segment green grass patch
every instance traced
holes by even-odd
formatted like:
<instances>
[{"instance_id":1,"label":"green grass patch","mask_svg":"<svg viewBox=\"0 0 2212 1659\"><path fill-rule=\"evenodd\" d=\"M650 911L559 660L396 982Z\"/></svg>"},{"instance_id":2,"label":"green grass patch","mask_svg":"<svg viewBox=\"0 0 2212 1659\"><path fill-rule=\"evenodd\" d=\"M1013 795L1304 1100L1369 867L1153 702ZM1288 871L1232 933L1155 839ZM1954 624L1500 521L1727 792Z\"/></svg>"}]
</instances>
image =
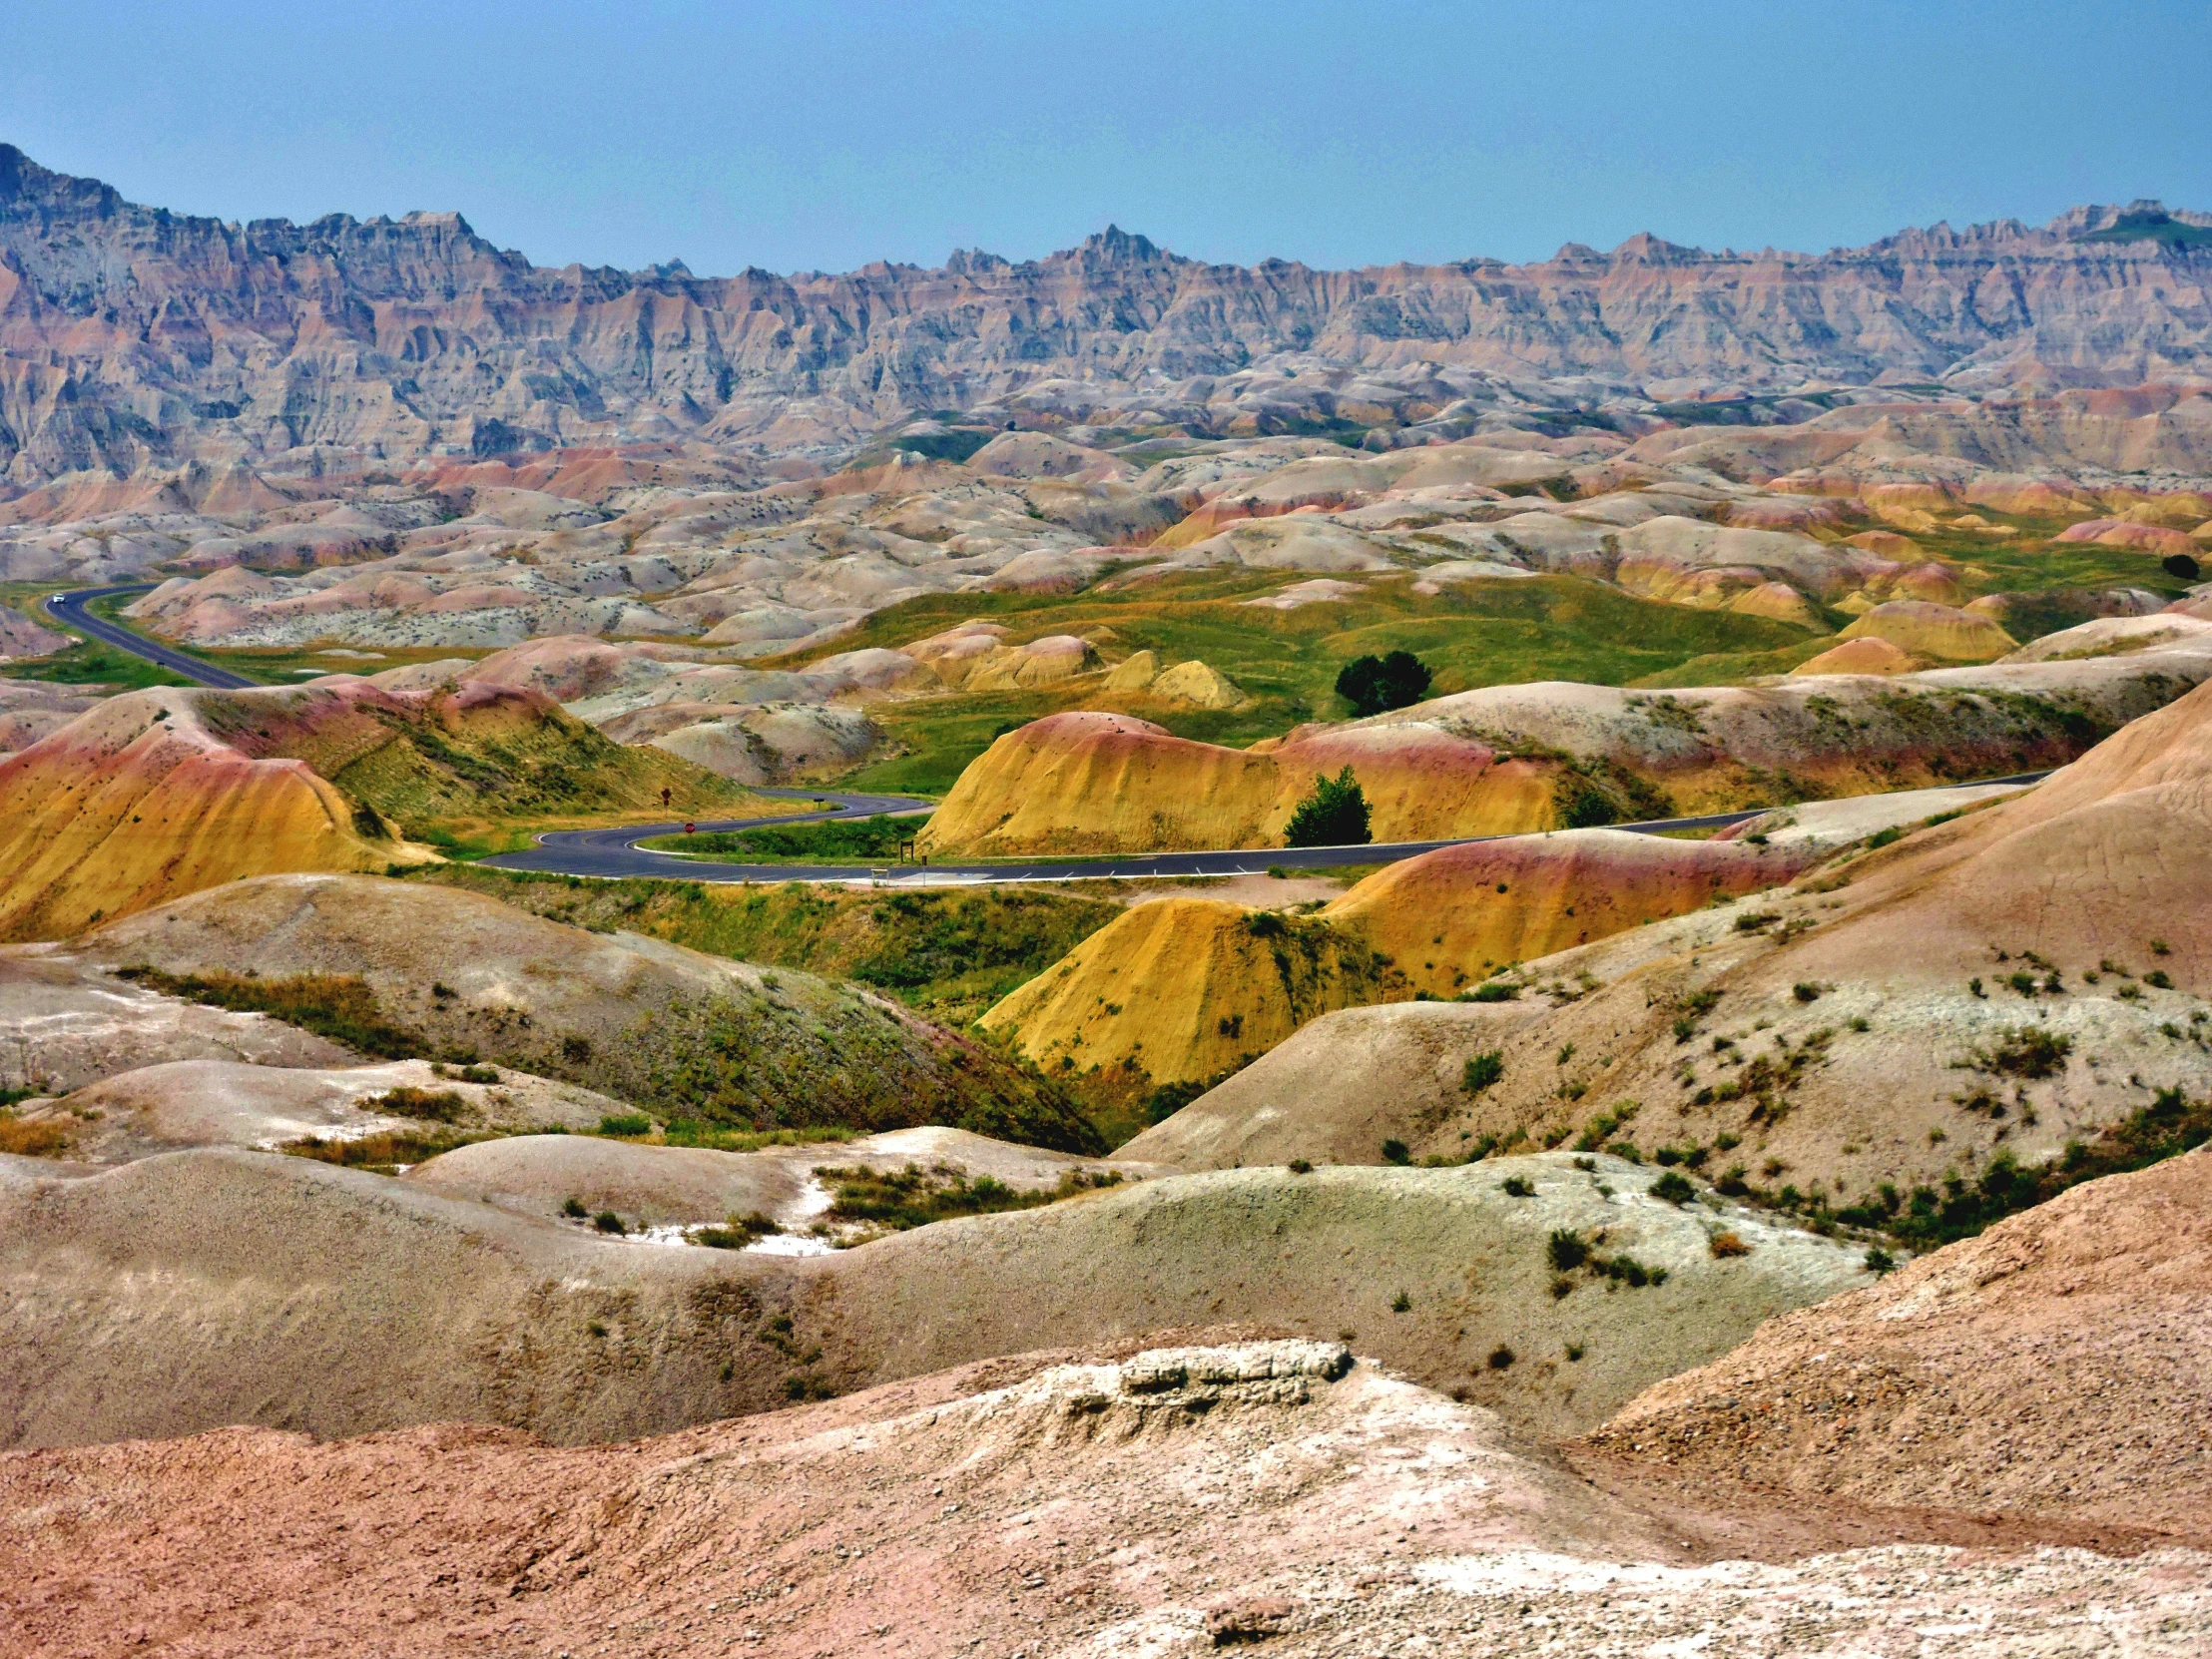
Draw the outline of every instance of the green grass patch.
<instances>
[{"instance_id":1,"label":"green grass patch","mask_svg":"<svg viewBox=\"0 0 2212 1659\"><path fill-rule=\"evenodd\" d=\"M719 832L701 832L658 837L639 843L644 847L725 862L831 863L879 862L897 859L901 844L910 843L927 820L921 817L899 818L879 815L862 820L844 820Z\"/></svg>"}]
</instances>

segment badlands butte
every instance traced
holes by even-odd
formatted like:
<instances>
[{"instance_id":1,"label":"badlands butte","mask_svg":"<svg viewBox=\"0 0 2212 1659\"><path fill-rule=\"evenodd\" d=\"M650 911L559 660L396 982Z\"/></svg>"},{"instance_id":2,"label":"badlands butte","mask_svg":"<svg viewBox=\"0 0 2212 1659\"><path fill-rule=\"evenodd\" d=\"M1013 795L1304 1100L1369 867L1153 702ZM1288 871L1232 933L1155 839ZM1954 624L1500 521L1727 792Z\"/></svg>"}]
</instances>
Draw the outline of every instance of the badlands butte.
<instances>
[{"instance_id":1,"label":"badlands butte","mask_svg":"<svg viewBox=\"0 0 2212 1659\"><path fill-rule=\"evenodd\" d=\"M446 215L230 225L146 208L0 147L0 1645L11 1653L1168 1655L1253 1643L1275 1652L2200 1654L2212 1619L2212 217L2139 202L1800 256L1670 246L1344 273L1201 265L1113 229L1064 254L785 276L537 268ZM499 860L563 830L620 830L697 860L679 880L526 872ZM1084 880L995 880L993 859L1096 857ZM1216 850L1240 875L1146 875L1149 854ZM903 818L821 820L839 796L912 801ZM49 599L94 588L98 639Z\"/></svg>"}]
</instances>

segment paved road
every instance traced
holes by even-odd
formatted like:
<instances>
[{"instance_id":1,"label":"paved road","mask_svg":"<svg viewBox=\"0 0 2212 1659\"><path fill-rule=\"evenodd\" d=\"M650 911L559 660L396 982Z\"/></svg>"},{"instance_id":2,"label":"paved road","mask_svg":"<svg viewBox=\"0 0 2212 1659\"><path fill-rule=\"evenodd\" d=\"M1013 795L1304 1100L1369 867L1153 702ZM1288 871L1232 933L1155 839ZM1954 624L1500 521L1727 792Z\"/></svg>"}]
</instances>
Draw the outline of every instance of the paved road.
<instances>
[{"instance_id":1,"label":"paved road","mask_svg":"<svg viewBox=\"0 0 2212 1659\"><path fill-rule=\"evenodd\" d=\"M1448 845L1511 837L1482 836L1337 847L1265 848L1169 852L1100 858L916 865L731 864L642 849L636 841L682 832L682 823L548 833L531 849L488 857L483 862L501 868L603 877L656 877L717 882L853 881L879 876L887 884L914 886L1128 877L1222 876L1261 873L1274 866L1290 870L1394 862ZM833 804L824 810L782 818L699 823L702 832L925 810L930 804L909 798L768 789L762 793ZM1642 833L1726 827L1756 818L1764 809L1620 825L1615 828ZM1974 783L2031 783L2048 774L2036 773Z\"/></svg>"},{"instance_id":2,"label":"paved road","mask_svg":"<svg viewBox=\"0 0 2212 1659\"><path fill-rule=\"evenodd\" d=\"M915 865L730 864L644 850L635 842L682 831L682 823L544 833L535 847L482 860L493 867L609 878L641 876L718 882L852 881L877 877L902 886L1132 877L1220 876L1397 861L1448 845L1511 837L1485 836L1337 847L1267 848L1169 852L1105 858ZM151 591L150 583L65 592L47 597L43 607L58 621L203 685L224 689L248 689L262 683L205 664L88 613L89 600ZM904 796L762 789L761 794L829 804L819 811L774 818L699 823L700 830L717 831L928 811L931 803ZM1641 833L1720 828L1757 818L1762 809L1617 826ZM2033 783L2048 775L2036 772L1977 783Z\"/></svg>"},{"instance_id":3,"label":"paved road","mask_svg":"<svg viewBox=\"0 0 2212 1659\"><path fill-rule=\"evenodd\" d=\"M262 683L208 664L161 645L89 612L88 602L120 595L136 595L151 591L153 584L129 584L48 595L41 606L51 617L63 625L204 686L220 689L244 689Z\"/></svg>"}]
</instances>

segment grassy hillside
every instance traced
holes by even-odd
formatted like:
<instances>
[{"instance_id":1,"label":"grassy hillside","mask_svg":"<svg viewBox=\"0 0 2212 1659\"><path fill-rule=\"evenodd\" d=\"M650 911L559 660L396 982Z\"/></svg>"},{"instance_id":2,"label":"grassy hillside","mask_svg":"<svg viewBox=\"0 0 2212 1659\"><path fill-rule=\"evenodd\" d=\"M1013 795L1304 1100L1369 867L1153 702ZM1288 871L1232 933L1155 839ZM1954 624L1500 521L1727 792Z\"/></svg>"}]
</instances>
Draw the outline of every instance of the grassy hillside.
<instances>
[{"instance_id":1,"label":"grassy hillside","mask_svg":"<svg viewBox=\"0 0 2212 1659\"><path fill-rule=\"evenodd\" d=\"M198 701L202 721L214 735L254 758L280 756L303 760L320 776L410 832L423 832L445 821L506 820L662 811L661 790L670 791L669 810L680 813L776 811L776 805L663 750L618 745L553 705L525 695L448 694L423 702L346 697L302 687L289 695L208 693Z\"/></svg>"},{"instance_id":2,"label":"grassy hillside","mask_svg":"<svg viewBox=\"0 0 2212 1659\"><path fill-rule=\"evenodd\" d=\"M1001 732L1065 708L1111 708L1144 716L1189 739L1242 746L1304 721L1349 719L1351 708L1333 692L1338 672L1355 657L1402 649L1414 652L1434 673L1431 696L1495 684L1554 678L1623 685L1673 669L1694 658L1775 656L1785 668L1833 642L1790 623L1648 602L1575 577L1543 577L1455 585L1433 596L1414 594L1411 576L1371 579L1364 597L1282 611L1246 603L1301 580L1299 573L1238 570L1178 575L1134 588L1069 596L996 593L918 598L884 610L834 644L835 651L908 644L962 620L982 618L1005 623L1018 641L1064 632L1092 637L1111 658L1150 648L1167 660L1201 659L1233 680L1251 701L1235 712L1179 708L1139 695L1116 698L1091 681L1066 690L956 695L870 709L895 753L855 776L854 787L941 792ZM793 667L821 650L782 661Z\"/></svg>"},{"instance_id":3,"label":"grassy hillside","mask_svg":"<svg viewBox=\"0 0 2212 1659\"><path fill-rule=\"evenodd\" d=\"M552 919L600 930L625 929L729 958L861 981L896 997L939 1023L959 1028L1125 911L1109 899L1026 888L892 892L788 884L751 886L645 880L596 881L456 865L423 868L413 878L467 888Z\"/></svg>"}]
</instances>

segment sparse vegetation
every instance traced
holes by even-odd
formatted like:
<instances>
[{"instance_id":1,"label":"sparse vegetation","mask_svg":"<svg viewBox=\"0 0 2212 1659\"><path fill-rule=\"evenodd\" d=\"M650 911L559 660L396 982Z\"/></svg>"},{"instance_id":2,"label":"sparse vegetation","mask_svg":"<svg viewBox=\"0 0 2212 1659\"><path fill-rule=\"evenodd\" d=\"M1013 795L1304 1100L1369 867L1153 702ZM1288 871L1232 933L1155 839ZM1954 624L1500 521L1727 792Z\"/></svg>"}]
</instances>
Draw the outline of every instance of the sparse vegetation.
<instances>
[{"instance_id":1,"label":"sparse vegetation","mask_svg":"<svg viewBox=\"0 0 2212 1659\"><path fill-rule=\"evenodd\" d=\"M466 1103L461 1095L451 1090L426 1090L409 1086L401 1086L380 1094L363 1098L356 1103L360 1109L373 1113L449 1124L459 1122L466 1112Z\"/></svg>"},{"instance_id":2,"label":"sparse vegetation","mask_svg":"<svg viewBox=\"0 0 2212 1659\"><path fill-rule=\"evenodd\" d=\"M235 1011L264 1013L377 1059L406 1059L426 1056L431 1050L430 1040L385 1018L368 983L354 976L311 974L266 978L214 969L204 973L174 974L147 964L118 968L118 976L159 993Z\"/></svg>"},{"instance_id":3,"label":"sparse vegetation","mask_svg":"<svg viewBox=\"0 0 2212 1659\"><path fill-rule=\"evenodd\" d=\"M1990 1047L1975 1051L1966 1063L1974 1069L2032 1080L2050 1077L2063 1068L2074 1047L2071 1038L2038 1025L2025 1025L2006 1029Z\"/></svg>"},{"instance_id":4,"label":"sparse vegetation","mask_svg":"<svg viewBox=\"0 0 2212 1659\"><path fill-rule=\"evenodd\" d=\"M723 1224L692 1229L687 1235L693 1243L710 1248L743 1250L761 1238L779 1234L784 1230L772 1217L757 1211L728 1217Z\"/></svg>"},{"instance_id":5,"label":"sparse vegetation","mask_svg":"<svg viewBox=\"0 0 2212 1659\"><path fill-rule=\"evenodd\" d=\"M54 1157L66 1149L71 1139L68 1129L61 1123L48 1118L25 1120L8 1110L0 1110L0 1154L28 1157Z\"/></svg>"},{"instance_id":6,"label":"sparse vegetation","mask_svg":"<svg viewBox=\"0 0 2212 1659\"><path fill-rule=\"evenodd\" d=\"M1929 1249L1974 1235L2007 1216L2037 1205L2084 1181L2147 1167L2212 1141L2212 1100L2190 1100L2178 1087L2158 1090L2153 1100L2091 1140L2070 1142L2059 1157L2038 1167L2021 1166L2009 1148L1999 1147L1976 1177L1947 1175L1938 1187L1919 1186L1906 1195L1887 1187L1872 1200L1836 1212L1837 1219L1847 1224L1882 1230L1916 1249Z\"/></svg>"},{"instance_id":7,"label":"sparse vegetation","mask_svg":"<svg viewBox=\"0 0 2212 1659\"><path fill-rule=\"evenodd\" d=\"M1508 1176L1501 1182L1501 1189L1508 1197L1525 1198L1534 1196L1535 1188L1528 1179L1518 1176Z\"/></svg>"},{"instance_id":8,"label":"sparse vegetation","mask_svg":"<svg viewBox=\"0 0 2212 1659\"><path fill-rule=\"evenodd\" d=\"M1710 1254L1717 1259L1727 1259L1748 1256L1751 1252L1751 1247L1743 1241L1739 1234L1732 1230L1715 1233L1709 1239Z\"/></svg>"},{"instance_id":9,"label":"sparse vegetation","mask_svg":"<svg viewBox=\"0 0 2212 1659\"><path fill-rule=\"evenodd\" d=\"M1410 1152L1405 1142L1395 1138L1387 1138L1382 1143L1381 1152L1384 1162L1401 1166L1410 1163Z\"/></svg>"},{"instance_id":10,"label":"sparse vegetation","mask_svg":"<svg viewBox=\"0 0 2212 1659\"><path fill-rule=\"evenodd\" d=\"M831 1190L833 1200L824 1218L830 1224L861 1225L876 1233L907 1230L950 1218L1033 1208L1121 1183L1119 1171L1065 1171L1055 1189L1019 1190L987 1175L972 1179L946 1165L925 1169L911 1163L899 1172L880 1172L861 1167L823 1167L816 1177Z\"/></svg>"}]
</instances>

